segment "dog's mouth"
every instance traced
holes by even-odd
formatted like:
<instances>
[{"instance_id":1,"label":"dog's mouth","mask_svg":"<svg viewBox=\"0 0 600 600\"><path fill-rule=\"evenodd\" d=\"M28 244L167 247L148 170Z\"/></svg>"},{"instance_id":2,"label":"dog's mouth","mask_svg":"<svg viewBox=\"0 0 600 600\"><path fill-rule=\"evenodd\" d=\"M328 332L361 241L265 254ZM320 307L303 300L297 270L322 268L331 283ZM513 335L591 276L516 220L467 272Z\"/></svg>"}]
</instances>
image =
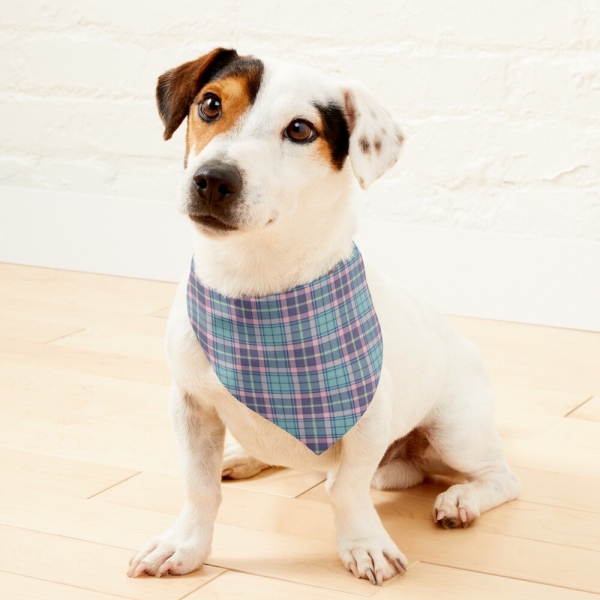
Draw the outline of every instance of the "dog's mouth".
<instances>
[{"instance_id":1,"label":"dog's mouth","mask_svg":"<svg viewBox=\"0 0 600 600\"><path fill-rule=\"evenodd\" d=\"M236 227L225 222L211 215L206 215L194 214L190 213L188 216L196 223L204 227L212 230L223 231L233 231L237 229Z\"/></svg>"}]
</instances>

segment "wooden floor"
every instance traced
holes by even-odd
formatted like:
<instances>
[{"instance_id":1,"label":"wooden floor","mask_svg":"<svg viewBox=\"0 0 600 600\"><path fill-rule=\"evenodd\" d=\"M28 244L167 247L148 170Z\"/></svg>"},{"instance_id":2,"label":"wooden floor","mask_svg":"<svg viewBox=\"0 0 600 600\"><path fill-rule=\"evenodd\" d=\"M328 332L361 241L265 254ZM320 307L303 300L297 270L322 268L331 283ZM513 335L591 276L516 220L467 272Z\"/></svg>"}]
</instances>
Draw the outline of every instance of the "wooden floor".
<instances>
[{"instance_id":1,"label":"wooden floor","mask_svg":"<svg viewBox=\"0 0 600 600\"><path fill-rule=\"evenodd\" d=\"M454 317L452 323L481 347L492 375L497 401L497 420L509 459L524 486L519 500L486 513L471 529L447 531L435 527L430 516L432 502L441 488L433 482L402 492L373 492L374 501L388 531L410 560L410 571L378 588L345 572L337 555L331 512L320 474L271 469L253 480L226 483L215 534L213 554L202 571L183 577L127 579L128 557L152 536L169 526L183 502L178 460L166 410L169 377L162 349L167 312L175 291L172 284L0 264L0 598L9 600L212 599L358 599L541 598L548 600L597 598L600 593L600 334Z\"/></svg>"}]
</instances>

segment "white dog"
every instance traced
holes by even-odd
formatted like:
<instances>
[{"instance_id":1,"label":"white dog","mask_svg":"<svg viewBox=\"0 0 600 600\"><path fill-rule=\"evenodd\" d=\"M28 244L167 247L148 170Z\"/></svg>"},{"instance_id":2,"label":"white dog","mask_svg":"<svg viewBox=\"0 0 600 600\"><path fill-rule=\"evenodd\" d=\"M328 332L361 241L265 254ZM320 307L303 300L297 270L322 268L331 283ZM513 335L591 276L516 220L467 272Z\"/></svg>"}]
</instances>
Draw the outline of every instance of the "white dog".
<instances>
[{"instance_id":1,"label":"white dog","mask_svg":"<svg viewBox=\"0 0 600 600\"><path fill-rule=\"evenodd\" d=\"M369 488L398 489L419 484L428 473L461 473L464 483L454 485L436 498L432 518L443 527L467 527L483 512L517 497L520 485L504 459L500 438L494 427L490 384L477 348L454 332L434 309L382 280L377 273L367 268L368 283L385 342L379 384L366 413L335 444L319 454L233 397L217 376L192 327L186 304L188 277L181 284L169 318L166 343L173 380L170 395L170 415L183 462L186 502L173 527L144 546L132 559L128 574L184 574L199 568L210 554L214 522L221 499L220 477L247 478L272 465L320 470L328 473L327 488L332 501L340 558L350 571L377 584L404 571L408 562L382 525L370 497ZM165 73L158 80L157 101L167 140L188 116L185 169L178 207L193 223L195 250L195 276L206 286L229 298L260 297L281 293L323 277L352 255L356 224L349 200L352 173L365 189L396 162L403 140L397 125L373 97L358 85L335 82L315 71L274 60L239 57L234 50L217 50ZM240 444L223 450L226 426Z\"/></svg>"}]
</instances>

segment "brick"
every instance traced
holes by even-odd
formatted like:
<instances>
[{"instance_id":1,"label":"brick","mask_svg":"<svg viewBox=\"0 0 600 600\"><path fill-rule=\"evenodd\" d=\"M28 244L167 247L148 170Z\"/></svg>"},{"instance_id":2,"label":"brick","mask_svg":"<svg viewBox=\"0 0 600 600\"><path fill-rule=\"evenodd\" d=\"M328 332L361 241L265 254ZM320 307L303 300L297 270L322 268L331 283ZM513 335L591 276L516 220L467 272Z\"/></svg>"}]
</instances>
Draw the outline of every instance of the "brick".
<instances>
[{"instance_id":1,"label":"brick","mask_svg":"<svg viewBox=\"0 0 600 600\"><path fill-rule=\"evenodd\" d=\"M596 109L600 104L600 52L585 51L574 54L561 55L556 57L531 56L515 62L510 65L507 79L509 87L507 109L511 117L525 119L532 117L554 119L558 117L579 124L600 123L600 111Z\"/></svg>"}]
</instances>

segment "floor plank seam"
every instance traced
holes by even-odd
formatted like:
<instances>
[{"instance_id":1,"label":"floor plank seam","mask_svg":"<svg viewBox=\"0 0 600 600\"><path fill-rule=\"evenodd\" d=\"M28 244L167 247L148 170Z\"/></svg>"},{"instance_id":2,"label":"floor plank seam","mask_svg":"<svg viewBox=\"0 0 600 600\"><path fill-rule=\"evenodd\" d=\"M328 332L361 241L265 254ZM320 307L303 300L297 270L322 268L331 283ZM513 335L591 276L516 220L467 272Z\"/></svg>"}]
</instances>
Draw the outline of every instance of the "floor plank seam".
<instances>
[{"instance_id":1,"label":"floor plank seam","mask_svg":"<svg viewBox=\"0 0 600 600\"><path fill-rule=\"evenodd\" d=\"M81 328L64 335L58 337L47 341L43 342L44 345L50 344L57 341L85 331L88 328Z\"/></svg>"},{"instance_id":2,"label":"floor plank seam","mask_svg":"<svg viewBox=\"0 0 600 600\"><path fill-rule=\"evenodd\" d=\"M300 582L296 580L259 573L228 567L224 567L208 562L205 565L228 570L228 571L275 581L280 581L285 583L289 583L301 585L308 587L339 593L345 593L350 595L361 596L367 598L371 598L377 593L365 594L361 591L353 592L349 592L331 587L326 587L307 582ZM349 578L354 576L348 571Z\"/></svg>"},{"instance_id":3,"label":"floor plank seam","mask_svg":"<svg viewBox=\"0 0 600 600\"><path fill-rule=\"evenodd\" d=\"M564 472L548 471L538 468L525 467L516 465L514 459L510 464L515 468L523 471L527 471L535 473L539 473L555 475L562 477L572 477L578 479L583 479L587 480L598 481L598 476L591 476L576 474L565 474Z\"/></svg>"},{"instance_id":4,"label":"floor plank seam","mask_svg":"<svg viewBox=\"0 0 600 600\"><path fill-rule=\"evenodd\" d=\"M324 477L324 479L313 485L295 496L292 498L297 499L301 497L305 494L309 492L320 485L325 481L326 481L326 477Z\"/></svg>"},{"instance_id":5,"label":"floor plank seam","mask_svg":"<svg viewBox=\"0 0 600 600\"><path fill-rule=\"evenodd\" d=\"M183 596L182 596L177 600L183 600L188 597L192 594L213 582L222 576L229 571L229 569L225 569L221 567L217 567L223 570L219 573L213 578L187 593Z\"/></svg>"},{"instance_id":6,"label":"floor plank seam","mask_svg":"<svg viewBox=\"0 0 600 600\"><path fill-rule=\"evenodd\" d=\"M563 414L563 418L567 417L583 406L587 403L594 398L594 396L590 396L590 397L586 399L580 404L575 407L564 415Z\"/></svg>"},{"instance_id":7,"label":"floor plank seam","mask_svg":"<svg viewBox=\"0 0 600 600\"><path fill-rule=\"evenodd\" d=\"M14 525L7 523L0 523L4 527L8 527L15 530L19 530L36 533L41 535L55 537L93 545L116 549L117 550L126 550L130 552L137 552L139 548L131 546L116 545L110 543L95 541L85 538L72 536L59 533L54 533L21 525Z\"/></svg>"},{"instance_id":8,"label":"floor plank seam","mask_svg":"<svg viewBox=\"0 0 600 600\"><path fill-rule=\"evenodd\" d=\"M112 596L116 598L122 598L126 600L132 600L131 596L124 596L120 594L112 592L100 592L97 590L67 583L61 581L57 581L50 579L45 579L41 577L37 577L32 575L24 575L20 573L17 573L3 569L0 569L0 572L5 573L16 576L26 579L32 579L37 581L41 581L47 583L51 583L63 586L86 591L100 594L103 593L109 596Z\"/></svg>"},{"instance_id":9,"label":"floor plank seam","mask_svg":"<svg viewBox=\"0 0 600 600\"><path fill-rule=\"evenodd\" d=\"M91 495L86 498L88 500L94 498L103 493L139 475L143 472L139 471L123 479Z\"/></svg>"},{"instance_id":10,"label":"floor plank seam","mask_svg":"<svg viewBox=\"0 0 600 600\"><path fill-rule=\"evenodd\" d=\"M462 571L476 573L488 576L499 577L506 579L520 581L524 581L529 583L567 590L579 591L585 593L597 595L597 592L587 589L579 587L571 587L554 583L550 583L546 581L540 581L523 577L512 576L471 568L462 568L428 560L422 560L421 563Z\"/></svg>"}]
</instances>

